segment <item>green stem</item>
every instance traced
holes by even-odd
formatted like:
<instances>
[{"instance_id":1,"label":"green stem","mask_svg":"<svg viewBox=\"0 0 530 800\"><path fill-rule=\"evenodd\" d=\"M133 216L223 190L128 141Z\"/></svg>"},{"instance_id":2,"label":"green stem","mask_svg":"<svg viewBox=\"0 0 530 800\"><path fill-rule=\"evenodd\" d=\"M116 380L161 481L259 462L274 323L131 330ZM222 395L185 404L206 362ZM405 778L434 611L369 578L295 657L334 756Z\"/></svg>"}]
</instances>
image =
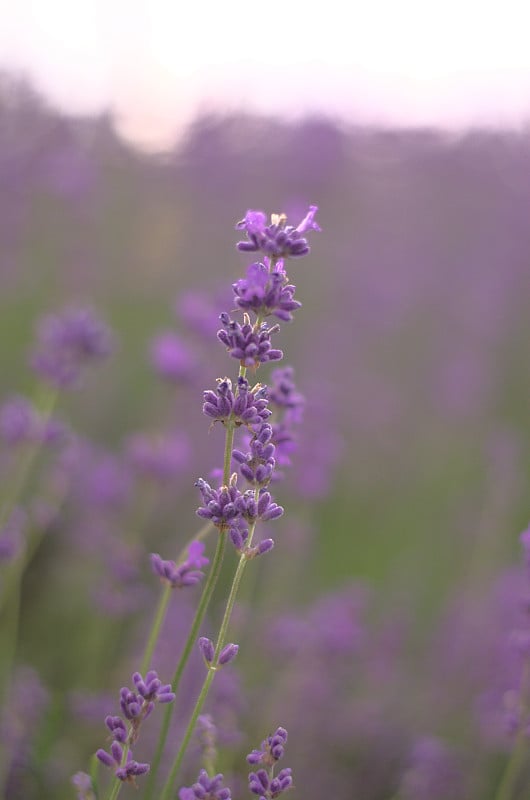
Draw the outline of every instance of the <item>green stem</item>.
<instances>
[{"instance_id":1,"label":"green stem","mask_svg":"<svg viewBox=\"0 0 530 800\"><path fill-rule=\"evenodd\" d=\"M522 767L528 754L528 743L526 735L523 730L519 730L517 734L516 740L502 776L497 792L495 796L495 800L512 800L517 786L517 782L521 772ZM528 714L530 703L530 660L527 659L524 666L521 682L521 717L525 718Z\"/></svg>"},{"instance_id":2,"label":"green stem","mask_svg":"<svg viewBox=\"0 0 530 800\"><path fill-rule=\"evenodd\" d=\"M108 797L108 800L116 800L123 784L123 780L116 779L112 785L111 790ZM120 766L122 767L126 765L129 751L130 747L129 744L126 744L123 749L123 753Z\"/></svg>"},{"instance_id":3,"label":"green stem","mask_svg":"<svg viewBox=\"0 0 530 800\"><path fill-rule=\"evenodd\" d=\"M179 749L176 756L161 795L161 800L169 800L180 767L196 725L197 719L201 712L215 674L218 669L218 661L220 653L225 644L232 613L241 581L248 559L246 555L241 554L232 584L219 632L213 660L210 666ZM251 545L255 527L255 523L250 527L247 546Z\"/></svg>"},{"instance_id":4,"label":"green stem","mask_svg":"<svg viewBox=\"0 0 530 800\"><path fill-rule=\"evenodd\" d=\"M193 648L196 644L198 634L220 574L225 551L227 532L221 529L211 569L208 577L187 639L172 680L172 692L177 692L185 668ZM149 800L152 795L158 770L165 746L175 705L174 703L166 705L157 747L151 763L151 768L146 788L145 800ZM226 433L223 466L223 484L228 485L230 478L234 432L234 426L231 424L226 426Z\"/></svg>"},{"instance_id":5,"label":"green stem","mask_svg":"<svg viewBox=\"0 0 530 800\"><path fill-rule=\"evenodd\" d=\"M141 664L140 671L144 675L151 665L153 653L157 644L164 621L172 591L172 587L168 584L165 584L156 610L153 624L150 633ZM177 565L182 563L186 558L189 547L193 542L203 540L213 527L211 522L207 522L186 544L179 553L176 560Z\"/></svg>"},{"instance_id":6,"label":"green stem","mask_svg":"<svg viewBox=\"0 0 530 800\"><path fill-rule=\"evenodd\" d=\"M177 666L171 683L172 691L177 692L180 681L191 652L197 641L199 631L220 573L226 545L226 531L221 531L211 570L193 621L192 626ZM162 723L158 744L152 760L146 791L145 800L149 800L152 795L155 780L167 739L175 703L171 703L166 706Z\"/></svg>"}]
</instances>

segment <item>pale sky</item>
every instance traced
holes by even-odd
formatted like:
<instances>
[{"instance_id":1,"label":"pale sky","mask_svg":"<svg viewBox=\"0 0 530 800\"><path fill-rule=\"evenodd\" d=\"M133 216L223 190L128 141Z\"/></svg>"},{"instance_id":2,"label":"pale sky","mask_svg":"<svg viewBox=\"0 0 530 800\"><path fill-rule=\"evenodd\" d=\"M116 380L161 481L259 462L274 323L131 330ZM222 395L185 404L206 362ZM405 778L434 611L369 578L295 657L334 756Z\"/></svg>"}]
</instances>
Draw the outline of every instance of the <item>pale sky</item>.
<instances>
[{"instance_id":1,"label":"pale sky","mask_svg":"<svg viewBox=\"0 0 530 800\"><path fill-rule=\"evenodd\" d=\"M69 110L82 112L113 108L121 132L145 146L165 146L199 110L249 110L295 116L308 112L320 112L363 122L455 127L479 124L519 126L530 122L530 0L366 0L359 2L281 0L271 4L240 0L211 1L147 0L15 0L0 0L0 64L27 73L52 101Z\"/></svg>"}]
</instances>

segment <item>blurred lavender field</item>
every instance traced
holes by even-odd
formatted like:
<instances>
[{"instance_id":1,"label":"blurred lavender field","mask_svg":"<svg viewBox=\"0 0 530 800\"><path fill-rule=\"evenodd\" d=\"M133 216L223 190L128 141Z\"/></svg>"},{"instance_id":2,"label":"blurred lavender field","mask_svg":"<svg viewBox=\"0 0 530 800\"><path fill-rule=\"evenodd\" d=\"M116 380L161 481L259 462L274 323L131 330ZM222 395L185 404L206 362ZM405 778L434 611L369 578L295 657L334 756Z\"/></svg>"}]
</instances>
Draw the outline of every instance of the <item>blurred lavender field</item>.
<instances>
[{"instance_id":1,"label":"blurred lavender field","mask_svg":"<svg viewBox=\"0 0 530 800\"><path fill-rule=\"evenodd\" d=\"M216 336L220 311L233 309L230 287L249 261L235 251L235 224L249 208L277 211L300 220L310 203L318 203L322 233L312 239L312 257L288 266L303 307L278 336L307 403L291 465L276 492L287 513L275 526L276 547L243 582L235 627L241 652L232 669L220 674L207 705L219 733L219 769L230 778L235 797L246 797L244 754L280 724L289 729L289 756L295 779L294 797L369 800L508 800L528 795L530 783L529 712L530 578L518 537L528 524L530 353L530 136L526 133L472 131L457 137L433 131L350 129L316 117L295 125L247 116L200 118L174 152L158 156L138 153L115 136L111 118L68 119L51 110L27 85L0 82L0 213L1 491L10 492L24 445L16 438L20 401L13 421L13 396L35 397L36 378L29 361L41 317L65 308L92 308L112 328L111 354L74 392L64 393L20 499L20 511L0 531L0 596L20 569L21 603L14 636L8 603L0 612L1 741L0 784L6 798L74 798L70 778L104 742L103 720L140 657L160 587L148 564L150 552L172 557L198 529L196 479L223 461L223 437L202 416L202 392L227 370ZM170 675L198 598L195 588L174 595L154 665L161 675ZM200 659L196 654L170 736L178 742L199 684ZM201 757L196 741L182 781L193 780ZM513 749L518 753L518 769L498 794ZM127 785L122 796L142 797Z\"/></svg>"}]
</instances>

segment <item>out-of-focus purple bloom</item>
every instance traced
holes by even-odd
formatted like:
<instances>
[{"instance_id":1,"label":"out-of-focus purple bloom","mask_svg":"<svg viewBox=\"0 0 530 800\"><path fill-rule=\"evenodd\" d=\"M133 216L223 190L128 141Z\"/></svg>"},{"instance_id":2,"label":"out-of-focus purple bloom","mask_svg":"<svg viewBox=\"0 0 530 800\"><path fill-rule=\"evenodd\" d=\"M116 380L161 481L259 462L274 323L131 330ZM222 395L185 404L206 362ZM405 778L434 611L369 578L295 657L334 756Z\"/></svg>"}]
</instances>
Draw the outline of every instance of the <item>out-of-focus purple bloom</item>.
<instances>
[{"instance_id":1,"label":"out-of-focus purple bloom","mask_svg":"<svg viewBox=\"0 0 530 800\"><path fill-rule=\"evenodd\" d=\"M279 325L274 325L270 328L267 323L263 322L257 331L246 319L243 325L229 318L228 314L224 313L219 316L225 330L220 330L217 335L220 342L225 345L230 355L238 360L245 367L257 367L262 363L283 359L283 354L281 350L272 348L270 337L279 330Z\"/></svg>"},{"instance_id":2,"label":"out-of-focus purple bloom","mask_svg":"<svg viewBox=\"0 0 530 800\"><path fill-rule=\"evenodd\" d=\"M238 377L236 392L232 388L232 381L228 378L219 381L216 392L209 390L204 392L203 413L216 421L220 421L224 424L229 420L237 426L244 425L258 425L265 421L270 415L266 394L267 390L259 384L251 388L245 377Z\"/></svg>"},{"instance_id":3,"label":"out-of-focus purple bloom","mask_svg":"<svg viewBox=\"0 0 530 800\"><path fill-rule=\"evenodd\" d=\"M201 714L197 719L197 732L205 762L213 764L216 760L217 754L216 744L217 740L217 729L210 714Z\"/></svg>"},{"instance_id":4,"label":"out-of-focus purple bloom","mask_svg":"<svg viewBox=\"0 0 530 800\"><path fill-rule=\"evenodd\" d=\"M302 422L303 412L306 403L305 398L297 389L294 380L294 369L290 366L286 366L272 371L268 388L267 396L271 404L284 412L283 420L292 424L298 424Z\"/></svg>"},{"instance_id":5,"label":"out-of-focus purple bloom","mask_svg":"<svg viewBox=\"0 0 530 800\"><path fill-rule=\"evenodd\" d=\"M412 752L410 768L405 774L400 787L400 795L406 800L445 800L449 798L457 800L466 796L463 773L455 757L442 742L432 737L425 737L417 742Z\"/></svg>"},{"instance_id":6,"label":"out-of-focus purple bloom","mask_svg":"<svg viewBox=\"0 0 530 800\"><path fill-rule=\"evenodd\" d=\"M195 585L205 576L201 568L209 564L209 559L202 555L204 551L205 547L204 543L196 541L191 543L188 549L188 558L182 563L178 565L173 561L165 561L157 554L151 554L151 564L154 572L160 577L162 581L168 583L173 588L181 588Z\"/></svg>"},{"instance_id":7,"label":"out-of-focus purple bloom","mask_svg":"<svg viewBox=\"0 0 530 800\"><path fill-rule=\"evenodd\" d=\"M89 775L83 772L78 772L72 777L71 782L74 786L76 788L78 800L95 800L95 794L94 794L92 781Z\"/></svg>"},{"instance_id":8,"label":"out-of-focus purple bloom","mask_svg":"<svg viewBox=\"0 0 530 800\"><path fill-rule=\"evenodd\" d=\"M15 396L4 402L0 408L0 436L5 443L9 445L16 445L34 441L38 433L39 427L39 421L37 413L30 401L21 396Z\"/></svg>"},{"instance_id":9,"label":"out-of-focus purple bloom","mask_svg":"<svg viewBox=\"0 0 530 800\"><path fill-rule=\"evenodd\" d=\"M151 363L158 375L163 379L174 382L187 381L193 373L196 362L195 355L187 344L175 333L169 331L160 334L153 340L150 350L150 357Z\"/></svg>"},{"instance_id":10,"label":"out-of-focus purple bloom","mask_svg":"<svg viewBox=\"0 0 530 800\"><path fill-rule=\"evenodd\" d=\"M37 410L28 399L21 396L16 396L7 400L0 408L0 438L7 444L11 446L32 443L41 443L45 445L63 444L67 431L67 426L56 418L43 419Z\"/></svg>"},{"instance_id":11,"label":"out-of-focus purple bloom","mask_svg":"<svg viewBox=\"0 0 530 800\"><path fill-rule=\"evenodd\" d=\"M131 487L131 475L122 460L109 453L103 455L88 466L85 476L83 491L89 503L99 508L118 510L124 507L129 499Z\"/></svg>"},{"instance_id":12,"label":"out-of-focus purple bloom","mask_svg":"<svg viewBox=\"0 0 530 800\"><path fill-rule=\"evenodd\" d=\"M255 252L261 250L265 255L277 259L281 258L305 256L310 250L309 245L303 234L312 229L320 232L320 228L314 219L318 208L314 206L310 206L308 213L299 225L295 227L287 224L287 219L285 215L275 214L271 215L271 223L266 225L266 216L262 211L249 210L242 221L236 224L236 229L246 231L247 241L238 241L237 248L242 252Z\"/></svg>"},{"instance_id":13,"label":"out-of-focus purple bloom","mask_svg":"<svg viewBox=\"0 0 530 800\"><path fill-rule=\"evenodd\" d=\"M291 321L293 317L293 312L301 307L301 303L294 299L295 286L288 283L288 279L283 269L274 269L270 271L266 265L258 262L248 266L246 278L240 279L232 285L237 306L245 312L253 311L256 315L262 318L273 314L283 321Z\"/></svg>"},{"instance_id":14,"label":"out-of-focus purple bloom","mask_svg":"<svg viewBox=\"0 0 530 800\"><path fill-rule=\"evenodd\" d=\"M199 488L204 505L198 508L196 512L199 517L210 520L213 524L221 529L229 527L234 520L241 516L240 510L238 504L242 497L234 481L228 486L223 486L216 490L211 487L208 483L201 478L194 484Z\"/></svg>"},{"instance_id":15,"label":"out-of-focus purple bloom","mask_svg":"<svg viewBox=\"0 0 530 800\"><path fill-rule=\"evenodd\" d=\"M252 750L247 756L247 762L252 765L261 764L268 767L272 766L284 756L285 747L287 743L288 735L286 729L282 727L278 727L274 733L266 738L261 744L261 748Z\"/></svg>"},{"instance_id":16,"label":"out-of-focus purple bloom","mask_svg":"<svg viewBox=\"0 0 530 800\"><path fill-rule=\"evenodd\" d=\"M218 310L219 306L214 303L211 297L196 291L188 291L179 296L176 305L175 310L180 319L185 323L187 328L192 330L209 341L211 336L216 333L218 325Z\"/></svg>"},{"instance_id":17,"label":"out-of-focus purple bloom","mask_svg":"<svg viewBox=\"0 0 530 800\"><path fill-rule=\"evenodd\" d=\"M78 383L84 367L109 355L112 348L112 340L110 329L88 308L69 308L57 314L47 316L40 321L37 336L37 344L32 356L32 366L40 376L58 388L64 389L73 387Z\"/></svg>"},{"instance_id":18,"label":"out-of-focus purple bloom","mask_svg":"<svg viewBox=\"0 0 530 800\"><path fill-rule=\"evenodd\" d=\"M182 787L179 792L179 800L231 800L231 792L229 788L222 788L223 778L223 774L218 774L210 779L206 770L201 770L199 774L197 782L190 787Z\"/></svg>"},{"instance_id":19,"label":"out-of-focus purple bloom","mask_svg":"<svg viewBox=\"0 0 530 800\"><path fill-rule=\"evenodd\" d=\"M189 442L183 434L176 432L166 436L152 437L141 434L137 434L129 438L126 444L127 457L134 468L139 474L156 481L167 482L179 475L188 462L190 451Z\"/></svg>"}]
</instances>

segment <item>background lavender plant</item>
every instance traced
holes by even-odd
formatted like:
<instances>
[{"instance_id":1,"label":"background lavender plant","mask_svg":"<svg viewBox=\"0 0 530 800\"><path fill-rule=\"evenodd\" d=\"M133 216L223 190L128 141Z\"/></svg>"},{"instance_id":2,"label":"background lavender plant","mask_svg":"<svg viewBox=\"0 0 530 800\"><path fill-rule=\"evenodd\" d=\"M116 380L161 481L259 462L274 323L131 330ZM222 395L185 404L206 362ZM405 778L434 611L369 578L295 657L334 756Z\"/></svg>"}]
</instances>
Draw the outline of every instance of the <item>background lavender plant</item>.
<instances>
[{"instance_id":1,"label":"background lavender plant","mask_svg":"<svg viewBox=\"0 0 530 800\"><path fill-rule=\"evenodd\" d=\"M173 671L175 643L183 643L200 591L201 558L211 557L211 539L178 575L178 554L197 534L195 476L218 486L212 467L223 465L222 437L208 429L200 404L204 388L238 364L213 342L222 308L234 319L259 306L279 308L265 322L282 327L275 340L295 367L294 377L264 365L275 412L263 422L262 441L250 434L234 458L240 491L279 474L269 489L290 512L274 523L275 551L251 565L256 577L242 587L231 638L241 646L236 659L216 677L206 709L217 729L216 760L207 775L222 773L234 796L249 796L245 755L281 722L289 731L289 760L299 797L333 796L363 800L434 797L494 798L520 730L527 587L517 537L528 524L528 333L528 135L471 131L450 142L434 131L398 132L344 127L317 117L297 124L243 117L198 119L179 148L159 159L138 154L116 137L110 117L80 120L61 117L25 87L4 81L0 101L0 179L5 200L0 220L1 402L0 492L6 492L17 459L38 444L38 456L0 536L0 596L14 564L23 564L15 653L0 641L1 670L14 666L2 714L2 789L6 798L73 798L70 775L87 770L86 755L105 745L101 722L115 699L108 686L120 686L141 659L162 579L193 584L176 589L150 667L166 678ZM50 430L30 366L38 321L71 308L90 308L113 329L113 352L84 375L79 389L61 393ZM325 235L312 238L312 257L294 262L304 309L297 310L298 295L273 285L264 293L257 250L234 256L229 232L245 207L274 208L297 222L316 198ZM172 724L171 740L179 741L205 669L197 647L182 686L182 702ZM191 746L181 785L191 787L205 763L199 735ZM142 733L140 763L151 761L160 717L152 715ZM12 641L13 606L0 617L0 634ZM252 247L270 246L257 219ZM529 779L524 758L512 794ZM215 601L210 616L213 631L221 609ZM161 555L153 573L152 553Z\"/></svg>"}]
</instances>

